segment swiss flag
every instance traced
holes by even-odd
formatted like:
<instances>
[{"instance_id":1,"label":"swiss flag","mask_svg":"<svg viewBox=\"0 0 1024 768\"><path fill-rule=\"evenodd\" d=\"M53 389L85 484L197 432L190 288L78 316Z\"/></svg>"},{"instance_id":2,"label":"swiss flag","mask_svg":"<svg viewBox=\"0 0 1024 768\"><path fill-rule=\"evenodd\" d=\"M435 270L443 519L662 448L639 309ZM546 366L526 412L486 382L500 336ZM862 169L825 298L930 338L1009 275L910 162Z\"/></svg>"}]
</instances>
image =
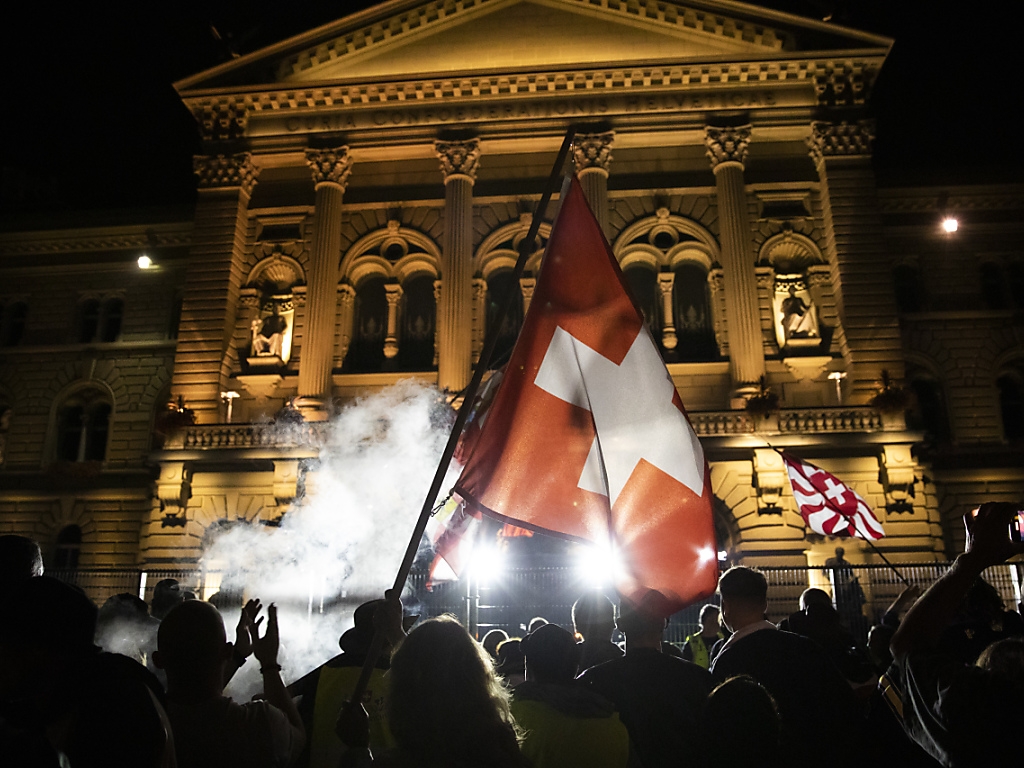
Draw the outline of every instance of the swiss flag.
<instances>
[{"instance_id":1,"label":"swiss flag","mask_svg":"<svg viewBox=\"0 0 1024 768\"><path fill-rule=\"evenodd\" d=\"M880 539L885 535L880 523L865 500L852 489L833 475L810 463L782 451L778 451L785 463L792 490L800 512L809 528L819 534L835 536L854 536L866 539Z\"/></svg>"},{"instance_id":2,"label":"swiss flag","mask_svg":"<svg viewBox=\"0 0 1024 768\"><path fill-rule=\"evenodd\" d=\"M627 572L617 585L623 594L638 602L652 589L662 593L673 610L711 594L717 585L717 562L708 471L701 446L643 318L627 292L621 271L586 201L578 181L574 178L551 234L530 309L483 428L467 458L454 492L487 515L528 529L616 548Z\"/></svg>"}]
</instances>

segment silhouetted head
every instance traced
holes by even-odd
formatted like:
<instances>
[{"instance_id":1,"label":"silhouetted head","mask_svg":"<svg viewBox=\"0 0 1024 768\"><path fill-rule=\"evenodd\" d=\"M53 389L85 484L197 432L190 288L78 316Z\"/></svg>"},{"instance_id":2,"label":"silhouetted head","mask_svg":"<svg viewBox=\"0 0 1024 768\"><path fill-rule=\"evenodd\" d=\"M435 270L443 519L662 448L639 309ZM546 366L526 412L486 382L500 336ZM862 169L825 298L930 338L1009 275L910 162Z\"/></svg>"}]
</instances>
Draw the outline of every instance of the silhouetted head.
<instances>
[{"instance_id":1,"label":"silhouetted head","mask_svg":"<svg viewBox=\"0 0 1024 768\"><path fill-rule=\"evenodd\" d=\"M586 594L577 599L572 608L572 618L575 630L586 639L608 639L615 627L614 610L614 605L610 599L602 593L595 591Z\"/></svg>"},{"instance_id":2,"label":"silhouetted head","mask_svg":"<svg viewBox=\"0 0 1024 768\"><path fill-rule=\"evenodd\" d=\"M799 606L801 610L805 610L813 605L820 606L832 607L832 600L828 593L821 589L812 587L805 590L801 595L799 601Z\"/></svg>"},{"instance_id":3,"label":"silhouetted head","mask_svg":"<svg viewBox=\"0 0 1024 768\"><path fill-rule=\"evenodd\" d=\"M30 538L18 535L2 535L0 539L0 594L6 594L17 584L27 579L43 575L44 568L41 551L37 542Z\"/></svg>"},{"instance_id":4,"label":"silhouetted head","mask_svg":"<svg viewBox=\"0 0 1024 768\"><path fill-rule=\"evenodd\" d=\"M731 678L714 689L707 699L705 719L707 742L716 746L712 764L719 768L737 768L751 766L775 766L780 764L780 721L775 702L767 690L749 676L744 675Z\"/></svg>"},{"instance_id":5,"label":"silhouetted head","mask_svg":"<svg viewBox=\"0 0 1024 768\"><path fill-rule=\"evenodd\" d=\"M876 662L880 667L887 668L892 662L892 655L889 647L895 632L893 628L887 625L875 625L870 628L868 635L868 648Z\"/></svg>"},{"instance_id":6,"label":"silhouetted head","mask_svg":"<svg viewBox=\"0 0 1024 768\"><path fill-rule=\"evenodd\" d=\"M540 627L545 625L549 623L545 618L538 616L531 619L528 625L527 630L527 634L531 633L535 631Z\"/></svg>"},{"instance_id":7,"label":"silhouetted head","mask_svg":"<svg viewBox=\"0 0 1024 768\"><path fill-rule=\"evenodd\" d=\"M837 546L834 551L837 558L842 559L845 553L845 549L841 546Z\"/></svg>"},{"instance_id":8,"label":"silhouetted head","mask_svg":"<svg viewBox=\"0 0 1024 768\"><path fill-rule=\"evenodd\" d=\"M169 578L160 581L155 585L151 606L151 614L158 619L162 619L175 607L183 601L183 595L178 580Z\"/></svg>"},{"instance_id":9,"label":"silhouetted head","mask_svg":"<svg viewBox=\"0 0 1024 768\"><path fill-rule=\"evenodd\" d=\"M506 678L516 675L523 675L525 671L525 657L522 649L521 638L510 638L498 644L496 651L496 673Z\"/></svg>"},{"instance_id":10,"label":"silhouetted head","mask_svg":"<svg viewBox=\"0 0 1024 768\"><path fill-rule=\"evenodd\" d=\"M0 643L31 646L70 655L90 653L96 649L93 643L98 613L96 607L81 589L47 576L41 576L25 580L13 589L4 608L4 620L0 625Z\"/></svg>"},{"instance_id":11,"label":"silhouetted head","mask_svg":"<svg viewBox=\"0 0 1024 768\"><path fill-rule=\"evenodd\" d=\"M711 604L706 604L701 609L699 615L699 624L702 630L709 630L716 633L720 630L721 624L721 611L718 606Z\"/></svg>"},{"instance_id":12,"label":"silhouetted head","mask_svg":"<svg viewBox=\"0 0 1024 768\"><path fill-rule=\"evenodd\" d=\"M648 647L660 648L661 641L664 629L667 624L667 617L671 611L666 599L659 593L653 590L646 593L637 603L624 597L620 600L620 613L616 623L618 629L626 635L627 654L631 648Z\"/></svg>"},{"instance_id":13,"label":"silhouetted head","mask_svg":"<svg viewBox=\"0 0 1024 768\"><path fill-rule=\"evenodd\" d=\"M171 685L178 681L210 680L214 674L219 676L223 662L231 652L231 645L227 643L224 625L220 614L212 604L199 601L187 601L170 610L161 623L157 635L158 650L154 656L155 664L166 671Z\"/></svg>"},{"instance_id":14,"label":"silhouetted head","mask_svg":"<svg viewBox=\"0 0 1024 768\"><path fill-rule=\"evenodd\" d=\"M482 639L481 644L493 660L497 658L497 649L500 644L509 638L508 634L503 629L492 629L486 633Z\"/></svg>"},{"instance_id":15,"label":"silhouetted head","mask_svg":"<svg viewBox=\"0 0 1024 768\"><path fill-rule=\"evenodd\" d=\"M580 658L580 649L571 633L559 626L549 623L528 634L521 643L525 658L527 679L543 683L569 683L575 678Z\"/></svg>"},{"instance_id":16,"label":"silhouetted head","mask_svg":"<svg viewBox=\"0 0 1024 768\"><path fill-rule=\"evenodd\" d=\"M722 600L722 617L725 623L731 630L736 631L763 619L767 608L767 581L762 573L743 566L735 566L723 573L719 580L718 590Z\"/></svg>"},{"instance_id":17,"label":"silhouetted head","mask_svg":"<svg viewBox=\"0 0 1024 768\"><path fill-rule=\"evenodd\" d=\"M149 617L149 607L141 598L131 593L119 593L108 598L99 611L98 620L102 622L119 619L124 620L144 620Z\"/></svg>"},{"instance_id":18,"label":"silhouetted head","mask_svg":"<svg viewBox=\"0 0 1024 768\"><path fill-rule=\"evenodd\" d=\"M995 678L1008 686L1017 701L1024 697L1024 637L1012 637L995 642L988 646L977 659L975 665L991 673Z\"/></svg>"}]
</instances>

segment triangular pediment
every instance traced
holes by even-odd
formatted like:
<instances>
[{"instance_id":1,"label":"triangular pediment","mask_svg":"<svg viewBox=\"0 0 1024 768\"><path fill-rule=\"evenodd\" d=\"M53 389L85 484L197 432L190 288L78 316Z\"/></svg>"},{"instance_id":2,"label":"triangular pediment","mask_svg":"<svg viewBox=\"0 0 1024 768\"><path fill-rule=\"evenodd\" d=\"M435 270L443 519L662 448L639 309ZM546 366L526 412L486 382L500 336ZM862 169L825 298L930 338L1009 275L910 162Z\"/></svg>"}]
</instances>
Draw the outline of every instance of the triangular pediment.
<instances>
[{"instance_id":1,"label":"triangular pediment","mask_svg":"<svg viewBox=\"0 0 1024 768\"><path fill-rule=\"evenodd\" d=\"M623 0L392 0L178 82L179 92L255 85L305 85L346 81L403 79L430 74L444 75L546 68L559 69L656 61L745 60L779 57L808 46L840 50L888 47L885 39L726 0L684 4Z\"/></svg>"}]
</instances>

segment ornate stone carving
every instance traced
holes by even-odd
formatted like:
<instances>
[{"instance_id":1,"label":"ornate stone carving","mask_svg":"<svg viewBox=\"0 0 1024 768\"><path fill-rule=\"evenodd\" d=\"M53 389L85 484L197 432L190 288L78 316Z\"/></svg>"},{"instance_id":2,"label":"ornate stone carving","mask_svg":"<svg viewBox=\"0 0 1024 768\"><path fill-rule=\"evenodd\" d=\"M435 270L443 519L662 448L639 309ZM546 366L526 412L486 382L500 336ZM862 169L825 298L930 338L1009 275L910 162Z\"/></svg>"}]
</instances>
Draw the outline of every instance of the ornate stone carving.
<instances>
[{"instance_id":1,"label":"ornate stone carving","mask_svg":"<svg viewBox=\"0 0 1024 768\"><path fill-rule=\"evenodd\" d=\"M435 141L435 147L446 183L452 176L466 176L475 181L480 157L479 140L475 138L464 141Z\"/></svg>"},{"instance_id":2,"label":"ornate stone carving","mask_svg":"<svg viewBox=\"0 0 1024 768\"><path fill-rule=\"evenodd\" d=\"M240 153L230 156L220 154L213 156L195 156L193 165L194 171L198 178L198 185L200 189L211 189L237 187L241 188L247 195L251 195L260 170L254 166L249 153Z\"/></svg>"},{"instance_id":3,"label":"ornate stone carving","mask_svg":"<svg viewBox=\"0 0 1024 768\"><path fill-rule=\"evenodd\" d=\"M385 287L385 295L388 313L387 318L387 332L384 343L384 354L386 359L394 359L398 354L399 350L398 327L398 313L400 301L403 291L400 285L388 283Z\"/></svg>"},{"instance_id":4,"label":"ornate stone carving","mask_svg":"<svg viewBox=\"0 0 1024 768\"><path fill-rule=\"evenodd\" d=\"M885 495L887 512L912 512L916 481L914 461L910 447L906 445L885 445L880 458L880 472Z\"/></svg>"},{"instance_id":5,"label":"ornate stone carving","mask_svg":"<svg viewBox=\"0 0 1024 768\"><path fill-rule=\"evenodd\" d=\"M597 134L577 134L573 146L573 158L576 171L580 172L587 169L600 169L607 174L612 156L611 150L614 138L614 130Z\"/></svg>"},{"instance_id":6,"label":"ornate stone carving","mask_svg":"<svg viewBox=\"0 0 1024 768\"><path fill-rule=\"evenodd\" d=\"M782 514L782 509L781 503L783 490L789 484L783 461L779 453L772 449L754 449L753 464L753 474L754 484L757 490L758 514Z\"/></svg>"},{"instance_id":7,"label":"ornate stone carving","mask_svg":"<svg viewBox=\"0 0 1024 768\"><path fill-rule=\"evenodd\" d=\"M246 105L229 101L217 103L207 103L194 109L193 115L199 126L202 137L205 141L230 141L243 137L247 127L249 111Z\"/></svg>"},{"instance_id":8,"label":"ornate stone carving","mask_svg":"<svg viewBox=\"0 0 1024 768\"><path fill-rule=\"evenodd\" d=\"M311 170L314 184L331 183L338 185L344 190L351 172L352 161L347 145L331 149L319 150L306 149L306 160Z\"/></svg>"},{"instance_id":9,"label":"ornate stone carving","mask_svg":"<svg viewBox=\"0 0 1024 768\"><path fill-rule=\"evenodd\" d=\"M705 134L706 154L713 169L723 162L737 162L741 164L745 162L751 135L751 125L730 127L705 126Z\"/></svg>"},{"instance_id":10,"label":"ornate stone carving","mask_svg":"<svg viewBox=\"0 0 1024 768\"><path fill-rule=\"evenodd\" d=\"M829 67L815 74L814 79L816 97L820 106L856 106L864 104L867 94L876 74L877 69L859 62L835 67Z\"/></svg>"},{"instance_id":11,"label":"ornate stone carving","mask_svg":"<svg viewBox=\"0 0 1024 768\"><path fill-rule=\"evenodd\" d=\"M868 156L871 152L871 144L874 138L874 120L862 120L855 123L846 122L832 123L821 121L812 122L812 134L808 141L808 145L811 156L815 163L820 163L824 157L843 157Z\"/></svg>"}]
</instances>

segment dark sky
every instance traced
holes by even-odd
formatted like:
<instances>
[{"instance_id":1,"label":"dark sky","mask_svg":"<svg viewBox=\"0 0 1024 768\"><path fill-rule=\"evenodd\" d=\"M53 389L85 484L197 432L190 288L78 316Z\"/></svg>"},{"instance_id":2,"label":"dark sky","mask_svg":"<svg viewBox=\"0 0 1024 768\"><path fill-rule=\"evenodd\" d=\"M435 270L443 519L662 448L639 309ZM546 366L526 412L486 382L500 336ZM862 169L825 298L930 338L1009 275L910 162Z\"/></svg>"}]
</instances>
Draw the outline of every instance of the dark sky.
<instances>
[{"instance_id":1,"label":"dark sky","mask_svg":"<svg viewBox=\"0 0 1024 768\"><path fill-rule=\"evenodd\" d=\"M200 148L192 120L170 85L174 80L226 60L232 50L242 54L366 6L365 2L310 0L294 3L185 1L160 3L111 1L100 3L27 3L19 6L19 19L8 18L1 31L5 61L2 158L3 216L9 220L115 207L189 205L194 198L190 156ZM1022 67L1016 61L1021 44L1020 13L1009 0L956 3L946 0L766 0L757 4L820 18L831 9L834 21L896 38L896 43L877 83L872 106L879 120L875 167L883 177L907 182L1018 181L1024 170L1017 115Z\"/></svg>"}]
</instances>

